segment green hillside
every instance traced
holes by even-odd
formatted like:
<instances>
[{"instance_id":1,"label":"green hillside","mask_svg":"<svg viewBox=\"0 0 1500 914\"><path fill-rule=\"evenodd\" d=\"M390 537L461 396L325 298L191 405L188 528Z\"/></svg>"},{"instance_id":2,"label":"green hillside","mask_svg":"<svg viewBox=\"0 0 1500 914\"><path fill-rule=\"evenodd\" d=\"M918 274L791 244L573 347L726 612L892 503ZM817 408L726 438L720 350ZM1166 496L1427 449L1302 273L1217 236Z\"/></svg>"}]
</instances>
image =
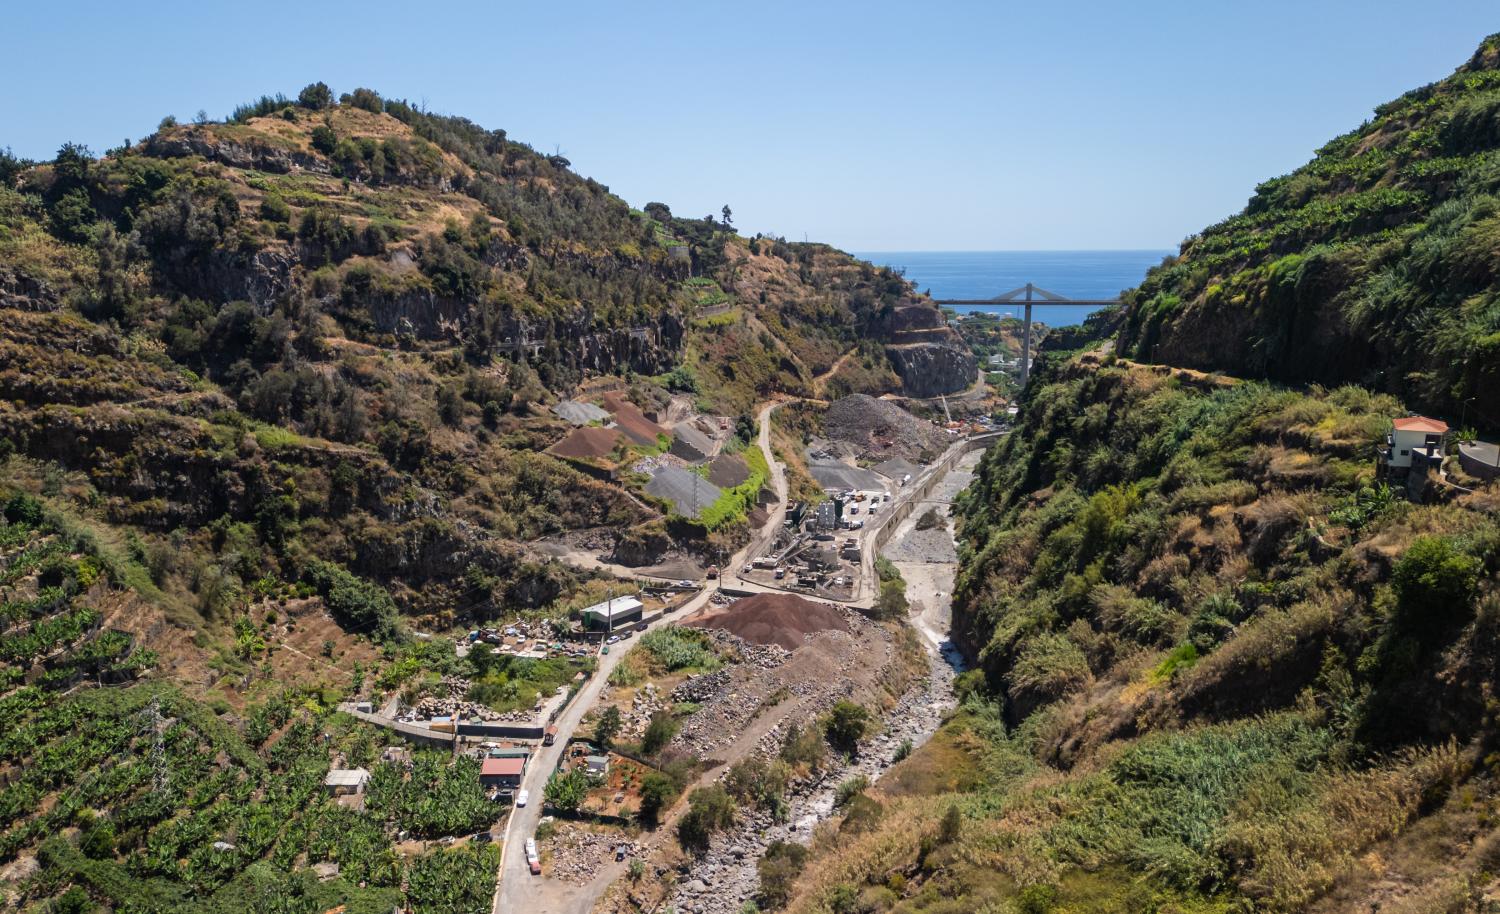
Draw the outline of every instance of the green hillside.
<instances>
[{"instance_id":1,"label":"green hillside","mask_svg":"<svg viewBox=\"0 0 1500 914\"><path fill-rule=\"evenodd\" d=\"M1293 382L1358 383L1396 394L1414 406L1453 412L1466 399L1488 425L1500 425L1500 272L1496 268L1500 229L1500 42L1491 36L1455 75L1380 106L1370 121L1327 144L1302 168L1259 185L1244 211L1185 240L1180 254L1153 271L1135 293L1122 339L1124 351L1143 359Z\"/></svg>"},{"instance_id":2,"label":"green hillside","mask_svg":"<svg viewBox=\"0 0 1500 914\"><path fill-rule=\"evenodd\" d=\"M354 810L327 797L320 780L335 761L381 771L377 739L334 709L372 683L413 700L446 693L445 676L472 680L467 698L506 712L571 681L583 662L455 656L449 633L482 624L569 620L582 607L635 586L549 558L535 544L572 535L712 557L748 538L744 492L696 524L643 495L641 477L548 453L572 428L551 409L563 399L616 393L644 411L679 407L723 419L740 449L755 435L754 408L773 393L804 392L852 350L847 376L880 394L903 385L879 340L896 338L891 314L938 314L901 277L823 245L741 237L724 218L680 219L658 202L636 211L602 185L505 134L360 89L339 98L317 83L294 99L264 97L220 121L172 122L99 157L70 143L45 163L0 154L0 650L0 897L28 911L212 911L453 911L489 903L496 864L492 847L416 852L397 838L453 839L495 819L468 763L421 757L400 794ZM622 463L661 452L660 441L617 449Z\"/></svg>"},{"instance_id":3,"label":"green hillside","mask_svg":"<svg viewBox=\"0 0 1500 914\"><path fill-rule=\"evenodd\" d=\"M987 454L960 507L961 568L955 590L954 638L975 668L961 676L962 706L934 737L869 792L880 808L847 817L819 839L789 911L852 914L979 911L1036 914L1263 912L1481 914L1500 893L1497 687L1500 683L1500 489L1454 475L1416 503L1378 479L1375 455L1395 419L1417 408L1494 410L1500 369L1495 193L1500 185L1500 40L1490 39L1455 77L1383 107L1374 122L1331 144L1305 169L1262 185L1247 212L1195 236L1130 295L1125 310L1051 337L1022 401L1016 431Z\"/></svg>"}]
</instances>

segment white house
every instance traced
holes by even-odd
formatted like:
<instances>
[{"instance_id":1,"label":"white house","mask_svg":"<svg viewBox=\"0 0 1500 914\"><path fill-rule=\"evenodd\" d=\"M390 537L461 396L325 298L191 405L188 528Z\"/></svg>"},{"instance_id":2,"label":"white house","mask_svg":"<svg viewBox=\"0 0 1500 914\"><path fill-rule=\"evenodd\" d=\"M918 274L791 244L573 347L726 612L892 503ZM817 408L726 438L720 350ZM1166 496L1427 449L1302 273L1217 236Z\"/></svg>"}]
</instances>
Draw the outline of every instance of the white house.
<instances>
[{"instance_id":1,"label":"white house","mask_svg":"<svg viewBox=\"0 0 1500 914\"><path fill-rule=\"evenodd\" d=\"M1410 468L1415 460L1430 461L1441 460L1446 446L1450 427L1442 421L1422 416L1411 416L1394 420L1393 429L1387 440L1387 446L1381 455L1385 463L1392 468Z\"/></svg>"}]
</instances>

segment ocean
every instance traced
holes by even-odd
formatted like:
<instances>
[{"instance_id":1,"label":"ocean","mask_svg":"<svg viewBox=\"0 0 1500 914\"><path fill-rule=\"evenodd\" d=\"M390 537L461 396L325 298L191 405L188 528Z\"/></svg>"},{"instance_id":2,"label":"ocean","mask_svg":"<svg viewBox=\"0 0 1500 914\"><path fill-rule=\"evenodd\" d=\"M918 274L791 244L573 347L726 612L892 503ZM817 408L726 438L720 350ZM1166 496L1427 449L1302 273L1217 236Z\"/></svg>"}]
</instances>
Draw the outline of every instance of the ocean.
<instances>
[{"instance_id":1,"label":"ocean","mask_svg":"<svg viewBox=\"0 0 1500 914\"><path fill-rule=\"evenodd\" d=\"M935 298L985 299L993 297L1029 283L1068 298L1111 299L1140 283L1148 269L1173 252L1165 250L1112 251L870 252L855 254L876 264L902 269L919 290L929 291ZM1098 306L1038 304L1033 307L1033 319L1054 327L1078 324ZM950 306L957 312L981 310L1022 317L1022 306Z\"/></svg>"}]
</instances>

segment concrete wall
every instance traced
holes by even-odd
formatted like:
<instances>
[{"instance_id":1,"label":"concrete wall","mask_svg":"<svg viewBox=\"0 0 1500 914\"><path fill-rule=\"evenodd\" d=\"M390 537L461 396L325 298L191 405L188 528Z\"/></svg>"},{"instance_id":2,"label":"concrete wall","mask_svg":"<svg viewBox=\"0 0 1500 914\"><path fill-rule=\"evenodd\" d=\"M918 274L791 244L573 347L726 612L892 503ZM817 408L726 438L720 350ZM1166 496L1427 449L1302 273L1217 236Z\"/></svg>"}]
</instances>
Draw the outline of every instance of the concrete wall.
<instances>
[{"instance_id":1,"label":"concrete wall","mask_svg":"<svg viewBox=\"0 0 1500 914\"><path fill-rule=\"evenodd\" d=\"M888 514L883 515L881 525L875 532L875 552L878 556L904 520L920 507L941 481L963 456L973 451L986 448L1001 438L1005 433L995 432L970 437L960 447L950 450L942 459L911 485L916 487L914 493Z\"/></svg>"},{"instance_id":2,"label":"concrete wall","mask_svg":"<svg viewBox=\"0 0 1500 914\"><path fill-rule=\"evenodd\" d=\"M1465 473L1477 478L1486 480L1500 478L1500 466L1483 462L1478 455L1477 450L1472 453L1461 444L1458 450L1459 462Z\"/></svg>"},{"instance_id":3,"label":"concrete wall","mask_svg":"<svg viewBox=\"0 0 1500 914\"><path fill-rule=\"evenodd\" d=\"M400 722L376 714L351 710L344 711L357 718L388 729L400 736L413 742L428 746L451 747L455 739L455 735Z\"/></svg>"},{"instance_id":4,"label":"concrete wall","mask_svg":"<svg viewBox=\"0 0 1500 914\"><path fill-rule=\"evenodd\" d=\"M465 722L457 724L457 732L464 737L497 738L539 740L543 737L545 728L539 724L530 724L487 722Z\"/></svg>"}]
</instances>

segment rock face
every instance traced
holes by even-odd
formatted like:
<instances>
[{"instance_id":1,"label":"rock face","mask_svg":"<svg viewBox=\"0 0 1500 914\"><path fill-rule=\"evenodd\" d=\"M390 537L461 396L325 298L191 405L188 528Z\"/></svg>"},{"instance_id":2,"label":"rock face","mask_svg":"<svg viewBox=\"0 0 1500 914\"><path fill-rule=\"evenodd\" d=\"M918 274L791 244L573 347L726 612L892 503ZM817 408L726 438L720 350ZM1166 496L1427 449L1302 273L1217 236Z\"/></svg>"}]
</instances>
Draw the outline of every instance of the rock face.
<instances>
[{"instance_id":1,"label":"rock face","mask_svg":"<svg viewBox=\"0 0 1500 914\"><path fill-rule=\"evenodd\" d=\"M888 342L887 353L895 370L902 380L904 392L910 396L923 398L958 392L971 386L976 379L978 366L976 359L957 333L946 324L946 319L939 309L925 305L908 305L894 309L882 317L877 329Z\"/></svg>"},{"instance_id":2,"label":"rock face","mask_svg":"<svg viewBox=\"0 0 1500 914\"><path fill-rule=\"evenodd\" d=\"M241 143L213 138L203 130L189 128L179 133L169 134L158 133L147 140L144 147L145 154L159 158L176 158L196 155L239 168L248 168L275 173L286 173L297 169L325 175L330 171L327 160L310 152L296 151L256 142Z\"/></svg>"},{"instance_id":3,"label":"rock face","mask_svg":"<svg viewBox=\"0 0 1500 914\"><path fill-rule=\"evenodd\" d=\"M977 376L978 364L974 355L968 349L947 343L932 342L889 346L887 352L895 370L902 379L904 391L909 396L924 398L954 393L970 388Z\"/></svg>"}]
</instances>

